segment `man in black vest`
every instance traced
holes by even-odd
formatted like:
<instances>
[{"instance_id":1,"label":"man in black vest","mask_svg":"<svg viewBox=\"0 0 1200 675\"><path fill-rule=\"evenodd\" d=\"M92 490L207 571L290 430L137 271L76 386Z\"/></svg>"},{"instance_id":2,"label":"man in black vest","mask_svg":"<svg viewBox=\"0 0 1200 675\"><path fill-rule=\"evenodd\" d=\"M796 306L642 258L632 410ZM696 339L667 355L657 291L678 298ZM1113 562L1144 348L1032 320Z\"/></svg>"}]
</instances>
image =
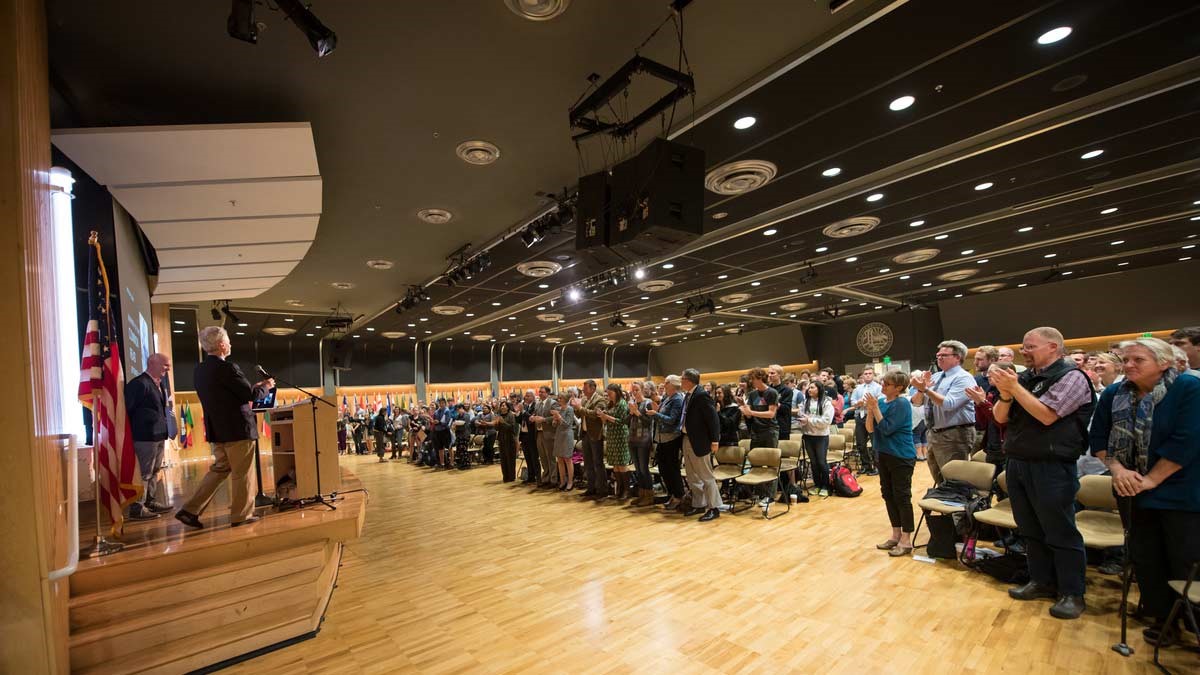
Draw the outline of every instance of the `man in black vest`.
<instances>
[{"instance_id":1,"label":"man in black vest","mask_svg":"<svg viewBox=\"0 0 1200 675\"><path fill-rule=\"evenodd\" d=\"M710 455L717 451L719 438L719 420L713 399L703 388L699 387L700 373L695 369L688 368L681 375L682 389L685 395L681 420L681 429L683 440L683 456L687 480L691 489L692 499L692 508L685 512L685 517L703 513L700 522L706 522L719 518L719 510L723 505L718 486L712 471Z\"/></svg>"},{"instance_id":2,"label":"man in black vest","mask_svg":"<svg viewBox=\"0 0 1200 675\"><path fill-rule=\"evenodd\" d=\"M1079 487L1075 460L1088 448L1087 427L1094 404L1094 395L1088 376L1070 360L1065 358L1062 333L1052 327L1034 328L1024 336L1021 351L1032 367L1020 374L1003 368L991 368L990 380L1000 393L993 410L996 422L1007 425L1004 446L1009 497L1018 530L1026 545L1030 582L1008 592L1015 599L1057 598L1049 613L1059 619L1077 619L1084 610L1086 556L1082 538L1075 524L1075 496Z\"/></svg>"},{"instance_id":3,"label":"man in black vest","mask_svg":"<svg viewBox=\"0 0 1200 675\"><path fill-rule=\"evenodd\" d=\"M210 326L200 330L199 343L207 356L195 367L194 384L201 403L206 436L215 459L196 491L174 517L194 529L203 527L199 517L208 506L214 493L227 477L231 479L230 493L231 497L230 520L233 527L258 521L258 517L252 515L253 506L251 473L253 468L254 441L257 437L257 425L250 403L265 397L274 384L274 379L263 380L252 386L237 365L226 359L232 352L227 332L219 326Z\"/></svg>"},{"instance_id":4,"label":"man in black vest","mask_svg":"<svg viewBox=\"0 0 1200 675\"><path fill-rule=\"evenodd\" d=\"M148 358L146 371L126 383L124 393L127 414L130 424L134 448L144 488L144 499L130 505L129 515L132 520L153 519L172 509L164 503L170 500L161 478L161 472L164 459L165 441L168 437L167 400L162 387L162 381L170 366L170 357L156 352Z\"/></svg>"}]
</instances>

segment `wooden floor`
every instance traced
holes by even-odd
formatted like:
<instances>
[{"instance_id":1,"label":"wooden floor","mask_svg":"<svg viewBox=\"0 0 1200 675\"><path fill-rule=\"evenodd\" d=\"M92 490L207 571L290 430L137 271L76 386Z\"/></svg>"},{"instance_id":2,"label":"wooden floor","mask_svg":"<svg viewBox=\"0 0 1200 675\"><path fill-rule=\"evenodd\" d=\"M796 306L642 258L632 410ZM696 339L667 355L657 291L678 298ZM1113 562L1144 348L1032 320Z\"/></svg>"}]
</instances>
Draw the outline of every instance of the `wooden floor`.
<instances>
[{"instance_id":1,"label":"wooden floor","mask_svg":"<svg viewBox=\"0 0 1200 675\"><path fill-rule=\"evenodd\" d=\"M378 464L373 456L341 458L371 492L363 537L349 546L322 632L313 639L235 666L232 673L692 673L868 673L1156 673L1137 624L1130 623L1135 655L1126 660L1109 649L1118 637L1119 584L1089 569L1088 612L1080 621L1064 622L1049 617L1047 601L1024 603L1009 600L1003 585L951 562L925 563L908 558L892 559L873 547L889 533L876 479L863 478L864 494L856 499L813 500L770 523L752 510L705 524L656 511L583 503L574 496L501 484L498 467L436 473L401 462ZM1173 650L1164 659L1174 672L1198 672L1197 656ZM915 492L922 495L930 481L927 470L918 465Z\"/></svg>"}]
</instances>

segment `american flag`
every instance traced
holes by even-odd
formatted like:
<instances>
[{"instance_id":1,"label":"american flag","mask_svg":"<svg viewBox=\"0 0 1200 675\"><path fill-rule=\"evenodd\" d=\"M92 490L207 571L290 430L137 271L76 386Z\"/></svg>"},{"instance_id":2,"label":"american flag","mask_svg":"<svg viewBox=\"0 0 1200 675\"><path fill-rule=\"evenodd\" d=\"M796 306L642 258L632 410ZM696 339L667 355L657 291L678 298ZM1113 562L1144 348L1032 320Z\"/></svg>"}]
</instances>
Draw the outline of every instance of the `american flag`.
<instances>
[{"instance_id":1,"label":"american flag","mask_svg":"<svg viewBox=\"0 0 1200 675\"><path fill-rule=\"evenodd\" d=\"M120 349L113 332L109 286L96 231L92 232L89 241L88 284L88 319L82 354L79 401L93 412L93 442L98 459L97 473L101 507L107 509L112 523L112 536L119 537L123 530L123 507L137 498L139 491L134 484L136 460L123 397L124 375L120 360Z\"/></svg>"}]
</instances>

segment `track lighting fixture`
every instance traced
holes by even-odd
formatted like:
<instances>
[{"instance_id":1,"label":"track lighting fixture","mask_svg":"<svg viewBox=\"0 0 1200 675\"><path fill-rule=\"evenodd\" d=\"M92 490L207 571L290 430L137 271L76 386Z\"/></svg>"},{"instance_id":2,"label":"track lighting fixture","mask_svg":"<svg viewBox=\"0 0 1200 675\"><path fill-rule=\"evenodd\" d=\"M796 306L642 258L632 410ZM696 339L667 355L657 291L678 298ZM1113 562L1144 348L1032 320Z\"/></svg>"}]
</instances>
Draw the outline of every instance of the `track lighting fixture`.
<instances>
[{"instance_id":1,"label":"track lighting fixture","mask_svg":"<svg viewBox=\"0 0 1200 675\"><path fill-rule=\"evenodd\" d=\"M276 4L282 10L298 29L304 33L318 57L323 57L333 52L337 44L337 38L335 33L321 22L311 11L298 0L276 0Z\"/></svg>"}]
</instances>

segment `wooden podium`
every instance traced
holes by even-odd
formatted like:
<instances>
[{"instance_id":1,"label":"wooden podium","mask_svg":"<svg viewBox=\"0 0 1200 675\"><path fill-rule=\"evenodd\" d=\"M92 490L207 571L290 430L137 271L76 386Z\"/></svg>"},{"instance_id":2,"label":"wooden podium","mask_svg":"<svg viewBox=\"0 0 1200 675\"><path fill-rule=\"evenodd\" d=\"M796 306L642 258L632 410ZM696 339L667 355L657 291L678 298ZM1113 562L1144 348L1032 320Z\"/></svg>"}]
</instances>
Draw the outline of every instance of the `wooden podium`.
<instances>
[{"instance_id":1,"label":"wooden podium","mask_svg":"<svg viewBox=\"0 0 1200 675\"><path fill-rule=\"evenodd\" d=\"M339 468L336 424L337 408L319 401L313 406L308 399L293 404L275 408L270 411L270 424L272 439L272 463L274 480L278 481L295 469L296 487L291 497L296 500L341 490L341 473ZM318 490L317 480L318 444L320 449L320 485ZM314 437L314 411L316 416ZM270 492L275 492L273 485Z\"/></svg>"}]
</instances>

